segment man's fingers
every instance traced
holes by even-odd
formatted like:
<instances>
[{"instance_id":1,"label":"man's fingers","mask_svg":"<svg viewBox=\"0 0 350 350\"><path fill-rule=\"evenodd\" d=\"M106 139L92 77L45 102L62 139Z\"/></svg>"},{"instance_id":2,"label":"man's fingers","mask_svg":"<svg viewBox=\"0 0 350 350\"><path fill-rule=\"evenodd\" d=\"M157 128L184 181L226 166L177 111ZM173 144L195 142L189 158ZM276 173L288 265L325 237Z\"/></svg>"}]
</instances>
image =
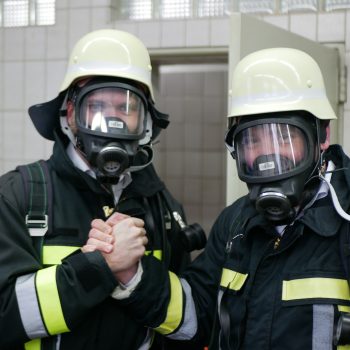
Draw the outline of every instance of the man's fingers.
<instances>
[{"instance_id":1,"label":"man's fingers","mask_svg":"<svg viewBox=\"0 0 350 350\"><path fill-rule=\"evenodd\" d=\"M106 223L107 223L112 226L125 219L129 217L128 215L117 212L115 212L107 219Z\"/></svg>"},{"instance_id":2,"label":"man's fingers","mask_svg":"<svg viewBox=\"0 0 350 350\"><path fill-rule=\"evenodd\" d=\"M110 244L113 244L114 240L114 236L110 234L106 233L94 228L92 228L89 233L89 238L93 238Z\"/></svg>"},{"instance_id":3,"label":"man's fingers","mask_svg":"<svg viewBox=\"0 0 350 350\"><path fill-rule=\"evenodd\" d=\"M113 245L109 243L104 242L94 238L89 238L87 242L86 246L93 246L96 248L93 250L98 250L105 253L110 253L113 249Z\"/></svg>"},{"instance_id":4,"label":"man's fingers","mask_svg":"<svg viewBox=\"0 0 350 350\"><path fill-rule=\"evenodd\" d=\"M92 252L96 250L96 246L92 245L84 245L81 249L81 250L83 253Z\"/></svg>"},{"instance_id":5,"label":"man's fingers","mask_svg":"<svg viewBox=\"0 0 350 350\"><path fill-rule=\"evenodd\" d=\"M106 222L100 219L94 219L91 223L91 227L98 230L103 232L107 234L111 234L112 233L112 229L110 225Z\"/></svg>"}]
</instances>

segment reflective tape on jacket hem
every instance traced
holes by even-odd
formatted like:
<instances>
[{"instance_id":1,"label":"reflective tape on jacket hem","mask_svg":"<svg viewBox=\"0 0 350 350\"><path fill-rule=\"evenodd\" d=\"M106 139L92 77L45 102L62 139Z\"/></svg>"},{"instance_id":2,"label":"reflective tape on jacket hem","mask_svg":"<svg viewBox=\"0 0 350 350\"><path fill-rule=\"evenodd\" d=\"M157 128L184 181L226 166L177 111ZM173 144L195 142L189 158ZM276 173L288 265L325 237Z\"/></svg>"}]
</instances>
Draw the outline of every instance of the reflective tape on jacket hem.
<instances>
[{"instance_id":1,"label":"reflective tape on jacket hem","mask_svg":"<svg viewBox=\"0 0 350 350\"><path fill-rule=\"evenodd\" d=\"M181 322L182 318L183 308L183 298L182 287L179 278L173 273L169 271L170 287L171 292L170 293L170 298L168 306L167 313L165 320L162 324L154 329L158 332L164 335L169 334L176 330L179 326Z\"/></svg>"},{"instance_id":2,"label":"reflective tape on jacket hem","mask_svg":"<svg viewBox=\"0 0 350 350\"><path fill-rule=\"evenodd\" d=\"M80 247L72 246L50 246L47 245L43 246L43 254L42 261L44 265L56 265L61 264L62 260L69 255L75 251L76 251L81 248Z\"/></svg>"},{"instance_id":3,"label":"reflective tape on jacket hem","mask_svg":"<svg viewBox=\"0 0 350 350\"><path fill-rule=\"evenodd\" d=\"M302 299L318 298L337 299L350 301L350 297L348 281L343 279L327 278L313 277L315 278L307 278L283 281L282 298L283 301L297 300Z\"/></svg>"},{"instance_id":4,"label":"reflective tape on jacket hem","mask_svg":"<svg viewBox=\"0 0 350 350\"><path fill-rule=\"evenodd\" d=\"M242 274L236 271L231 270L224 268L223 267L222 274L220 284L220 286L231 289L237 291L241 289L245 282L248 276L248 274Z\"/></svg>"},{"instance_id":5,"label":"reflective tape on jacket hem","mask_svg":"<svg viewBox=\"0 0 350 350\"><path fill-rule=\"evenodd\" d=\"M24 329L27 335L31 339L43 337L48 335L45 327L43 322L39 306L35 286L35 273L25 275L17 278L15 287L15 291L19 309L20 315Z\"/></svg>"},{"instance_id":6,"label":"reflective tape on jacket hem","mask_svg":"<svg viewBox=\"0 0 350 350\"><path fill-rule=\"evenodd\" d=\"M56 280L56 274L57 266L52 266L38 271L36 275L36 288L38 296L41 311L46 328L50 335L56 334L69 331L69 330L66 324L61 306Z\"/></svg>"}]
</instances>

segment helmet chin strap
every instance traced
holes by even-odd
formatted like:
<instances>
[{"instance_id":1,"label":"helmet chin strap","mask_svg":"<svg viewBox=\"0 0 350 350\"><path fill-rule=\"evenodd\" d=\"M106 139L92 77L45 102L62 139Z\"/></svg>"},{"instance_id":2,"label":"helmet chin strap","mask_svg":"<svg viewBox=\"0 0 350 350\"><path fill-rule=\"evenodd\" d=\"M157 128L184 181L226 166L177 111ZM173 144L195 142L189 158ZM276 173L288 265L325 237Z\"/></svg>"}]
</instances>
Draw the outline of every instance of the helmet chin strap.
<instances>
[{"instance_id":1,"label":"helmet chin strap","mask_svg":"<svg viewBox=\"0 0 350 350\"><path fill-rule=\"evenodd\" d=\"M75 147L77 146L77 142L76 137L73 133L71 129L68 124L67 117L65 116L61 116L60 119L60 123L62 132L65 134Z\"/></svg>"},{"instance_id":2,"label":"helmet chin strap","mask_svg":"<svg viewBox=\"0 0 350 350\"><path fill-rule=\"evenodd\" d=\"M330 181L331 181L332 172L335 168L334 162L330 161L329 161L327 170L325 175L323 175L320 171L318 177L319 175L320 180L328 186L331 196L332 201L335 209L340 216L344 219L348 221L350 221L350 215L344 211L340 204L336 193Z\"/></svg>"},{"instance_id":3,"label":"helmet chin strap","mask_svg":"<svg viewBox=\"0 0 350 350\"><path fill-rule=\"evenodd\" d=\"M67 93L60 109L60 121L61 131L65 134L75 147L77 146L77 142L76 137L73 133L68 123L67 116L67 103L68 95Z\"/></svg>"}]
</instances>

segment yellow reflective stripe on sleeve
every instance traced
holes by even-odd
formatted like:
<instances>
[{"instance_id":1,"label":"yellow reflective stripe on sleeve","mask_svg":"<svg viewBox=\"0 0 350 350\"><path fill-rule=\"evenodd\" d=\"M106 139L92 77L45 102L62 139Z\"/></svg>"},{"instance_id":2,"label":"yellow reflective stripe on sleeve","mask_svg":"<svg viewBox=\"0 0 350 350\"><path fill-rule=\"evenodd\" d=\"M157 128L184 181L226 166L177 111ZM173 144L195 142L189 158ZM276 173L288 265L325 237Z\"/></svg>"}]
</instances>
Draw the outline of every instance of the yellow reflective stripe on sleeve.
<instances>
[{"instance_id":1,"label":"yellow reflective stripe on sleeve","mask_svg":"<svg viewBox=\"0 0 350 350\"><path fill-rule=\"evenodd\" d=\"M36 288L40 307L44 323L49 334L52 335L69 331L64 318L63 312L61 307L60 300L57 288L56 278L56 274L57 266L52 266L38 271L36 275Z\"/></svg>"},{"instance_id":2,"label":"yellow reflective stripe on sleeve","mask_svg":"<svg viewBox=\"0 0 350 350\"><path fill-rule=\"evenodd\" d=\"M316 277L314 278L297 279L295 280L283 281L282 300L285 301L302 299L317 298L324 298L335 299L350 300L349 286L347 280L331 278L322 278Z\"/></svg>"},{"instance_id":3,"label":"yellow reflective stripe on sleeve","mask_svg":"<svg viewBox=\"0 0 350 350\"><path fill-rule=\"evenodd\" d=\"M341 346L337 346L337 348L335 349L340 350L350 350L350 345L343 345Z\"/></svg>"},{"instance_id":4,"label":"yellow reflective stripe on sleeve","mask_svg":"<svg viewBox=\"0 0 350 350\"><path fill-rule=\"evenodd\" d=\"M341 312L345 312L350 313L350 306L338 305L338 310Z\"/></svg>"},{"instance_id":5,"label":"yellow reflective stripe on sleeve","mask_svg":"<svg viewBox=\"0 0 350 350\"><path fill-rule=\"evenodd\" d=\"M151 251L147 251L146 250L145 255L151 255L151 254L156 258L161 261L162 259L162 250L155 250Z\"/></svg>"},{"instance_id":6,"label":"yellow reflective stripe on sleeve","mask_svg":"<svg viewBox=\"0 0 350 350\"><path fill-rule=\"evenodd\" d=\"M180 281L178 277L173 273L169 271L170 285L171 292L170 297L170 301L169 301L167 313L165 321L159 326L155 330L160 333L164 335L171 333L177 329L182 319L183 309L183 299L182 286Z\"/></svg>"},{"instance_id":7,"label":"yellow reflective stripe on sleeve","mask_svg":"<svg viewBox=\"0 0 350 350\"><path fill-rule=\"evenodd\" d=\"M24 344L24 346L25 350L41 350L41 340L40 338L38 339L34 339Z\"/></svg>"},{"instance_id":8,"label":"yellow reflective stripe on sleeve","mask_svg":"<svg viewBox=\"0 0 350 350\"><path fill-rule=\"evenodd\" d=\"M248 274L242 274L238 272L224 268L223 267L222 274L220 284L220 286L231 289L236 291L241 289L245 282L248 276Z\"/></svg>"},{"instance_id":9,"label":"yellow reflective stripe on sleeve","mask_svg":"<svg viewBox=\"0 0 350 350\"><path fill-rule=\"evenodd\" d=\"M43 246L43 264L46 265L54 265L61 264L62 260L69 255L75 251L76 251L81 248L80 247L68 246L49 246L45 245L47 246Z\"/></svg>"}]
</instances>

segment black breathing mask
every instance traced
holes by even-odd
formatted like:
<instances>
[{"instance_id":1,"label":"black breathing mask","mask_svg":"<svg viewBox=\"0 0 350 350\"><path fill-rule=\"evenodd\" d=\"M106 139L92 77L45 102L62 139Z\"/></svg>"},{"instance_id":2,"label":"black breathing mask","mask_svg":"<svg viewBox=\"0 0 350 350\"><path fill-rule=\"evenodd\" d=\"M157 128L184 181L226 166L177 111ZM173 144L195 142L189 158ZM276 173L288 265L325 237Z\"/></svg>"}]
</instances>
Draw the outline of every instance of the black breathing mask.
<instances>
[{"instance_id":1,"label":"black breathing mask","mask_svg":"<svg viewBox=\"0 0 350 350\"><path fill-rule=\"evenodd\" d=\"M318 122L316 118L309 114L298 113L293 114L289 113L260 115L259 118L244 118L230 128L226 136L226 144L237 164L238 175L241 180L247 183L250 199L258 212L262 213L268 220L278 224L291 222L295 217L296 208L300 205L305 186L317 167L319 157L318 132Z\"/></svg>"},{"instance_id":2,"label":"black breathing mask","mask_svg":"<svg viewBox=\"0 0 350 350\"><path fill-rule=\"evenodd\" d=\"M132 165L134 158L139 151L140 141L146 137L147 126L148 101L143 91L129 84L105 80L93 79L82 87L76 87L73 91L73 96L69 97L75 105L76 135L76 145L86 158L90 165L94 168L98 180L103 183L117 183L121 174Z\"/></svg>"}]
</instances>

